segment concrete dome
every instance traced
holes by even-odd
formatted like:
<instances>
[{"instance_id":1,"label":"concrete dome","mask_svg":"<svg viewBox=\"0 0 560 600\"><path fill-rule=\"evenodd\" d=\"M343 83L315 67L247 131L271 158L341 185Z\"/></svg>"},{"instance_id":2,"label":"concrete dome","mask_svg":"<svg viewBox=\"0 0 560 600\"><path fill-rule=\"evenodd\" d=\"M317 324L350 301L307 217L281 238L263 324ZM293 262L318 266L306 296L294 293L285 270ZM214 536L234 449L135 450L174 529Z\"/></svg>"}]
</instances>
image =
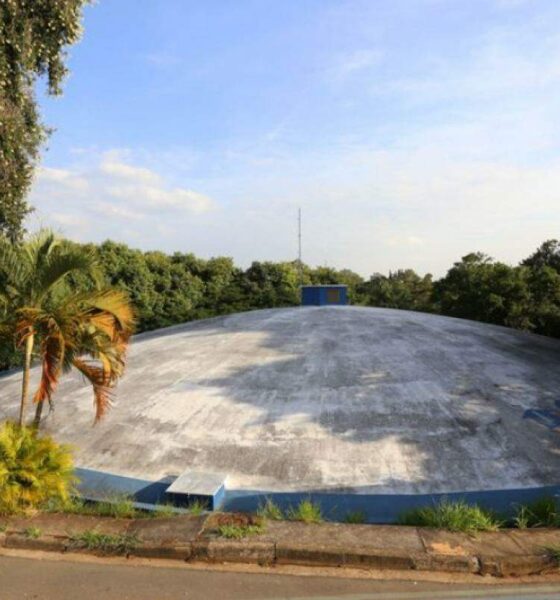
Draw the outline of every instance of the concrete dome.
<instances>
[{"instance_id":1,"label":"concrete dome","mask_svg":"<svg viewBox=\"0 0 560 600\"><path fill-rule=\"evenodd\" d=\"M397 310L350 307L265 310L200 321L137 336L132 343L127 374L118 386L115 404L103 422L92 428L91 390L78 375L65 376L55 397L56 410L48 416L46 429L76 448L78 466L148 479L180 474L188 469L228 474L227 487L240 490L310 491L407 494L534 487L557 484L560 462L554 402L560 397L560 341L475 322ZM11 374L1 379L1 417L16 416L21 375Z\"/></svg>"}]
</instances>

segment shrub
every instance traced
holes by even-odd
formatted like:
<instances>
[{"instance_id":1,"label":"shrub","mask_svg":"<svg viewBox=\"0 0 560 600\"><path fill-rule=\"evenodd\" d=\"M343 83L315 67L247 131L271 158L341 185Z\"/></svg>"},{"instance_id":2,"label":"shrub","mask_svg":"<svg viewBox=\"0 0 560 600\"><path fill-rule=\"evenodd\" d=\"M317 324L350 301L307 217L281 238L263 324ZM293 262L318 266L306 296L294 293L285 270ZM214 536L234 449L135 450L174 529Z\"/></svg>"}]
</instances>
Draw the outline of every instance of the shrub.
<instances>
[{"instance_id":1,"label":"shrub","mask_svg":"<svg viewBox=\"0 0 560 600\"><path fill-rule=\"evenodd\" d=\"M73 474L73 462L70 450L67 446L57 444L51 437L39 435L34 429L22 427L7 421L0 428L0 514L24 513L33 510L50 501L57 501L64 503L68 501L76 480Z\"/></svg>"},{"instance_id":2,"label":"shrub","mask_svg":"<svg viewBox=\"0 0 560 600\"><path fill-rule=\"evenodd\" d=\"M257 512L258 515L265 519L272 520L283 520L283 515L282 510L269 498L267 498L265 503L260 506Z\"/></svg>"},{"instance_id":3,"label":"shrub","mask_svg":"<svg viewBox=\"0 0 560 600\"><path fill-rule=\"evenodd\" d=\"M288 520L301 521L307 523L318 523L323 521L322 511L320 505L311 501L310 498L306 500L302 500L296 508L291 507L287 513Z\"/></svg>"},{"instance_id":4,"label":"shrub","mask_svg":"<svg viewBox=\"0 0 560 600\"><path fill-rule=\"evenodd\" d=\"M434 506L415 509L402 515L398 522L404 525L439 528L454 531L468 532L477 531L495 531L501 526L492 513L476 505L470 505L462 501L452 502L444 500Z\"/></svg>"}]
</instances>

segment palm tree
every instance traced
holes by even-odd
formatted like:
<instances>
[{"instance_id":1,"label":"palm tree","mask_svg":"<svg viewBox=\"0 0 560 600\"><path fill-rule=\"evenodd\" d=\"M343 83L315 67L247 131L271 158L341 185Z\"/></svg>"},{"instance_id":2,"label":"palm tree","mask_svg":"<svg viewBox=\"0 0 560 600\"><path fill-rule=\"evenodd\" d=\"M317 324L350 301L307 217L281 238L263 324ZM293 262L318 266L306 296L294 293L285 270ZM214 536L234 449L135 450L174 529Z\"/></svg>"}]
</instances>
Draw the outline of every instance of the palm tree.
<instances>
[{"instance_id":1,"label":"palm tree","mask_svg":"<svg viewBox=\"0 0 560 600\"><path fill-rule=\"evenodd\" d=\"M34 397L36 405L34 425L39 427L44 401L52 402L52 398L61 374L75 367L93 386L97 422L104 414L110 403L111 389L124 371L126 352L133 325L133 314L127 298L123 292L112 290L103 290L77 294L68 294L52 303L48 310L21 309L18 325L19 331L26 332L33 328L40 341L38 353L42 364L40 384Z\"/></svg>"},{"instance_id":2,"label":"palm tree","mask_svg":"<svg viewBox=\"0 0 560 600\"><path fill-rule=\"evenodd\" d=\"M56 238L52 232L42 231L23 244L14 246L6 242L0 242L0 267L4 281L0 301L9 306L8 320L12 327L18 347L22 347L24 352L23 373L19 425L24 425L29 393L30 371L34 351L38 348L42 368L40 384L34 399L37 403L35 423L40 423L42 407L45 399L50 401L61 373L74 366L93 384L97 419L103 415L109 403L109 391L123 371L126 348L133 326L133 314L125 294L113 290L74 292L68 284L69 276L84 275L98 287L99 279L93 254L83 248L65 243Z\"/></svg>"}]
</instances>

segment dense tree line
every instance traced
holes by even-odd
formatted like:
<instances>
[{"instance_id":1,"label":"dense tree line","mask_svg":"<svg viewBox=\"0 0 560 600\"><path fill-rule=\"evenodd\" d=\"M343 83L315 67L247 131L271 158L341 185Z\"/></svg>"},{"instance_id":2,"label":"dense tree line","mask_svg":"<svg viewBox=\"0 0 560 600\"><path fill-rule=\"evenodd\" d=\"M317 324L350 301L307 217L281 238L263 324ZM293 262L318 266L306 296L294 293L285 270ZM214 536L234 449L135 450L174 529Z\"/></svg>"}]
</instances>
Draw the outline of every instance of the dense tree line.
<instances>
[{"instance_id":1,"label":"dense tree line","mask_svg":"<svg viewBox=\"0 0 560 600\"><path fill-rule=\"evenodd\" d=\"M325 284L340 283L348 285L351 302L357 305L385 307L430 312L513 327L560 338L560 242L553 240L546 242L518 266L509 266L480 253L470 253L454 264L443 278L433 281L431 275L421 276L411 269L401 270L384 275L375 274L367 280L348 269L338 270L328 267L313 268L303 265L303 284ZM85 245L84 249L95 255L104 284L127 292L136 310L138 331L146 331L192 320L248 310L298 305L300 274L297 262L256 262L244 270L235 265L231 258L219 257L205 260L190 254L175 253L170 255L155 251L145 252L108 240L100 245ZM0 366L4 368L14 363L12 348L0 348ZM74 278L70 283L81 288L93 285L91 281ZM2 284L2 270L0 264L0 288Z\"/></svg>"}]
</instances>

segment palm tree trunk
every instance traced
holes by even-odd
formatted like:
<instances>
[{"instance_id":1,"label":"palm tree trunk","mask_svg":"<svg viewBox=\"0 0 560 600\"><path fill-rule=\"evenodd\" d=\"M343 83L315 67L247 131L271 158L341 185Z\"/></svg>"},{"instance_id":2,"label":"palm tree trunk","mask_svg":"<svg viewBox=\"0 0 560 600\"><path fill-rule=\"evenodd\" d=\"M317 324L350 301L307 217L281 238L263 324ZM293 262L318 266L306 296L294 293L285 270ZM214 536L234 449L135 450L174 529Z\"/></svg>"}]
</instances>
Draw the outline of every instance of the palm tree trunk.
<instances>
[{"instance_id":1,"label":"palm tree trunk","mask_svg":"<svg viewBox=\"0 0 560 600\"><path fill-rule=\"evenodd\" d=\"M24 425L25 416L27 405L29 390L29 384L31 364L31 360L34 343L34 334L32 333L26 338L25 347L25 358L23 372L22 393L20 406L19 423L20 427Z\"/></svg>"},{"instance_id":2,"label":"palm tree trunk","mask_svg":"<svg viewBox=\"0 0 560 600\"><path fill-rule=\"evenodd\" d=\"M33 427L36 429L39 429L41 420L42 413L44 402L44 400L40 400L36 405L35 415L33 423Z\"/></svg>"}]
</instances>

